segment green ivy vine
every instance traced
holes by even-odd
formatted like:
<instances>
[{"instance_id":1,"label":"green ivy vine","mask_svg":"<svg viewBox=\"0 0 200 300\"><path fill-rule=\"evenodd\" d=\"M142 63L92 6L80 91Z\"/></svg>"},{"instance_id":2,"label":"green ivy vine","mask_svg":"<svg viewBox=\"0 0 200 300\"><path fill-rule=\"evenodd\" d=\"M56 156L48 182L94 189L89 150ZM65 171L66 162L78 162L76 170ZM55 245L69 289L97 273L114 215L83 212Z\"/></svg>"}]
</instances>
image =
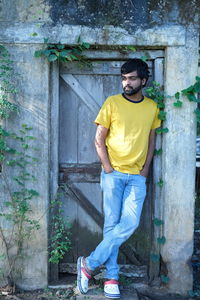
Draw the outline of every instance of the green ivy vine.
<instances>
[{"instance_id":1,"label":"green ivy vine","mask_svg":"<svg viewBox=\"0 0 200 300\"><path fill-rule=\"evenodd\" d=\"M37 57L42 57L40 56L46 57L49 62L59 61L66 62L77 61L81 67L89 66L90 68L90 64L86 57L86 56L83 55L83 51L87 50L90 48L90 44L86 42L82 42L80 37L79 36L76 46L71 46L58 43L59 44L52 44L48 43L48 38L44 38L44 49L42 49L35 51L34 56Z\"/></svg>"}]
</instances>

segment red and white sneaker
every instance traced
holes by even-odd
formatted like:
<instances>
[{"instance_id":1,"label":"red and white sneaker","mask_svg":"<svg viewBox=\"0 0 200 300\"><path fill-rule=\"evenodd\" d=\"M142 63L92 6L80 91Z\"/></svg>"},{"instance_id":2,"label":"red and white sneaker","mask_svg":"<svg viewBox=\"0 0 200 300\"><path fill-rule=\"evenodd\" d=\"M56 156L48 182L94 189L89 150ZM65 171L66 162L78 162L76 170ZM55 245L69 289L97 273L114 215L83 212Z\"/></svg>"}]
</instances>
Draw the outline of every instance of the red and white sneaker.
<instances>
[{"instance_id":1,"label":"red and white sneaker","mask_svg":"<svg viewBox=\"0 0 200 300\"><path fill-rule=\"evenodd\" d=\"M93 278L92 277L86 270L86 268L84 266L83 259L84 259L83 257L79 257L77 263L77 287L81 294L86 294L88 290L88 285L89 279Z\"/></svg>"},{"instance_id":2,"label":"red and white sneaker","mask_svg":"<svg viewBox=\"0 0 200 300\"><path fill-rule=\"evenodd\" d=\"M111 299L115 299L120 298L119 283L118 281L114 280L109 280L104 283L104 296Z\"/></svg>"}]
</instances>

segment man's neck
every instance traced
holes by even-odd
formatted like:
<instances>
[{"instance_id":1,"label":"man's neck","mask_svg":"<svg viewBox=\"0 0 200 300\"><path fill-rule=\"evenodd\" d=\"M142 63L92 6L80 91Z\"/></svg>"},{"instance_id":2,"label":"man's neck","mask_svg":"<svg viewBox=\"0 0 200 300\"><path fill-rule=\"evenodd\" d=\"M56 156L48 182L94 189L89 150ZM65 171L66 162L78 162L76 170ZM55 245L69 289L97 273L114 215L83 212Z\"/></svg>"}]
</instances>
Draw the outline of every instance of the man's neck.
<instances>
[{"instance_id":1,"label":"man's neck","mask_svg":"<svg viewBox=\"0 0 200 300\"><path fill-rule=\"evenodd\" d=\"M140 93L137 93L133 95L128 95L124 93L124 96L128 99L132 101L141 101L142 98L143 100L143 96L142 92L138 92Z\"/></svg>"}]
</instances>

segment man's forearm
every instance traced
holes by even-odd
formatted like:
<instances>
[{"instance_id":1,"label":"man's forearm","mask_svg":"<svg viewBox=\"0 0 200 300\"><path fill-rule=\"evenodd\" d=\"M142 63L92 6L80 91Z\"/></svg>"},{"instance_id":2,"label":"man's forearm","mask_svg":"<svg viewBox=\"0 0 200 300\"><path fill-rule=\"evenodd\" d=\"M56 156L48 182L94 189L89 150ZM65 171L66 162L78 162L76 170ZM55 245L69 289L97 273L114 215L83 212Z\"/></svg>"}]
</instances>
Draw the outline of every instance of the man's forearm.
<instances>
[{"instance_id":1,"label":"man's forearm","mask_svg":"<svg viewBox=\"0 0 200 300\"><path fill-rule=\"evenodd\" d=\"M113 168L112 167L109 159L105 142L107 133L108 131L107 129L100 125L97 128L97 130L95 138L95 144L96 150L101 162L104 169L106 173L108 173L112 172Z\"/></svg>"},{"instance_id":2,"label":"man's forearm","mask_svg":"<svg viewBox=\"0 0 200 300\"><path fill-rule=\"evenodd\" d=\"M152 130L149 137L149 142L147 155L145 163L142 170L141 170L140 174L146 176L148 175L150 165L154 154L155 144L155 139L156 135L155 134L155 130Z\"/></svg>"},{"instance_id":3,"label":"man's forearm","mask_svg":"<svg viewBox=\"0 0 200 300\"><path fill-rule=\"evenodd\" d=\"M144 169L145 168L149 169L153 156L154 151L155 147L155 143L151 143L149 146L146 160L144 165Z\"/></svg>"},{"instance_id":4,"label":"man's forearm","mask_svg":"<svg viewBox=\"0 0 200 300\"><path fill-rule=\"evenodd\" d=\"M108 156L107 150L105 144L102 143L102 144L95 141L96 150L103 167L106 172L110 172L112 169L112 167L109 159Z\"/></svg>"}]
</instances>

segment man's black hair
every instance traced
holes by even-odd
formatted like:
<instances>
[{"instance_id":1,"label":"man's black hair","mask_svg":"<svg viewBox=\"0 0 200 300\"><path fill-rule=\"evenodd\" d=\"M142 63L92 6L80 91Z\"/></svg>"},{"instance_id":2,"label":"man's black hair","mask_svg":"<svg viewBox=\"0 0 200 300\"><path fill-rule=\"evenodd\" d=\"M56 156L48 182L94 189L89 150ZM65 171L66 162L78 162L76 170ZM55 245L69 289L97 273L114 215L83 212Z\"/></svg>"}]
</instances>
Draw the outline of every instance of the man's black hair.
<instances>
[{"instance_id":1,"label":"man's black hair","mask_svg":"<svg viewBox=\"0 0 200 300\"><path fill-rule=\"evenodd\" d=\"M138 76L142 79L144 79L145 77L146 81L147 81L149 77L149 71L147 63L140 59L134 58L135 59L130 59L121 66L121 74L127 74L132 72L137 71Z\"/></svg>"}]
</instances>

